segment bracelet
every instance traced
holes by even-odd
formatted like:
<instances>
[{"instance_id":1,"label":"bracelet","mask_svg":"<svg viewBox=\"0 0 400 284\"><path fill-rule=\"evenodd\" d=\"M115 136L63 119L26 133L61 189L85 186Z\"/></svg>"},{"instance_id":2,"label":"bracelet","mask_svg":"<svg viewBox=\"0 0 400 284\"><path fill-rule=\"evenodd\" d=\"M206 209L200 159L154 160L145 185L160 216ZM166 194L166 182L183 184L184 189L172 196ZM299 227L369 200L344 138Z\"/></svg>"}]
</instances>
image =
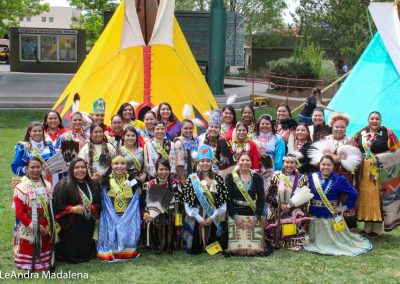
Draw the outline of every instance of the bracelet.
<instances>
[{"instance_id":1,"label":"bracelet","mask_svg":"<svg viewBox=\"0 0 400 284\"><path fill-rule=\"evenodd\" d=\"M73 206L72 209L72 213L75 214L76 214L76 206Z\"/></svg>"}]
</instances>

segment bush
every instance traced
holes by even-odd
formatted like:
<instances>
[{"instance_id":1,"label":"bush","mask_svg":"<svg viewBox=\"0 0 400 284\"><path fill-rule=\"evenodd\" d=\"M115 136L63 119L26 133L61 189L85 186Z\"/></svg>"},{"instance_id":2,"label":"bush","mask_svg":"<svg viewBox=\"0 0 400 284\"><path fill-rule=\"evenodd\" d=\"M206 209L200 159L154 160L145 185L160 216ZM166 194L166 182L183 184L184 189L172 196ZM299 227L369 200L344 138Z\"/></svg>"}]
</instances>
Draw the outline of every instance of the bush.
<instances>
[{"instance_id":1,"label":"bush","mask_svg":"<svg viewBox=\"0 0 400 284\"><path fill-rule=\"evenodd\" d=\"M298 59L301 59L310 63L313 70L316 74L320 75L321 71L321 64L325 54L324 50L317 44L312 42L302 42L301 44L297 45L296 46L294 52L294 57Z\"/></svg>"},{"instance_id":2,"label":"bush","mask_svg":"<svg viewBox=\"0 0 400 284\"><path fill-rule=\"evenodd\" d=\"M338 76L334 62L331 60L322 60L321 67L320 77L321 79L326 80L336 79L340 76Z\"/></svg>"},{"instance_id":3,"label":"bush","mask_svg":"<svg viewBox=\"0 0 400 284\"><path fill-rule=\"evenodd\" d=\"M288 58L284 58L273 61L267 63L267 67L268 71L279 74L279 76L292 77L306 78L311 79L318 79L319 75L312 67L311 63L308 61L293 57ZM301 81L297 81L295 84L299 87L315 87L319 82ZM283 85L281 86L276 86L275 88L286 86L288 80L282 79L273 79L270 81L276 85ZM294 84L292 81L291 85Z\"/></svg>"}]
</instances>

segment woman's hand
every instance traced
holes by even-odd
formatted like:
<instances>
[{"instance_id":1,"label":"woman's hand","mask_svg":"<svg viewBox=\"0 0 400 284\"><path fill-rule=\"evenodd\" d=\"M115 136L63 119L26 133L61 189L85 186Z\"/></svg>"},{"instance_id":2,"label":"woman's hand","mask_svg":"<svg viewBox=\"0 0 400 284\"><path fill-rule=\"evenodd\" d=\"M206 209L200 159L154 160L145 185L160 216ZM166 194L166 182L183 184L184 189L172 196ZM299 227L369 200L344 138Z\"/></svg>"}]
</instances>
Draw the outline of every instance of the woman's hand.
<instances>
[{"instance_id":1,"label":"woman's hand","mask_svg":"<svg viewBox=\"0 0 400 284\"><path fill-rule=\"evenodd\" d=\"M337 213L344 213L342 212L346 211L346 209L340 206L338 206L334 208L334 211Z\"/></svg>"},{"instance_id":2,"label":"woman's hand","mask_svg":"<svg viewBox=\"0 0 400 284\"><path fill-rule=\"evenodd\" d=\"M290 212L290 209L286 203L281 203L281 210L285 212Z\"/></svg>"},{"instance_id":3,"label":"woman's hand","mask_svg":"<svg viewBox=\"0 0 400 284\"><path fill-rule=\"evenodd\" d=\"M208 218L200 223L202 226L207 226L211 225L211 224L213 221L213 219L209 217Z\"/></svg>"},{"instance_id":4,"label":"woman's hand","mask_svg":"<svg viewBox=\"0 0 400 284\"><path fill-rule=\"evenodd\" d=\"M70 213L79 215L83 215L85 212L85 208L82 204L78 204L80 205L73 206L71 209Z\"/></svg>"},{"instance_id":5,"label":"woman's hand","mask_svg":"<svg viewBox=\"0 0 400 284\"><path fill-rule=\"evenodd\" d=\"M148 214L146 214L142 217L146 220L145 221L149 223L153 221L155 219Z\"/></svg>"}]
</instances>

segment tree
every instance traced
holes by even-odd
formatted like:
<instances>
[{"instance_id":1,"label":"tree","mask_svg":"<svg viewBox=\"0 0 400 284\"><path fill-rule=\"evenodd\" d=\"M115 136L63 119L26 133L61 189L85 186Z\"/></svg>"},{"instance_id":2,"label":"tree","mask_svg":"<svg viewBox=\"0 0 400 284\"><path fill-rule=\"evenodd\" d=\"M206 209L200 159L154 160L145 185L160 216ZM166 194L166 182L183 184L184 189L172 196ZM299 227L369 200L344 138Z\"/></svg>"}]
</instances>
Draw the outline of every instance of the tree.
<instances>
[{"instance_id":1,"label":"tree","mask_svg":"<svg viewBox=\"0 0 400 284\"><path fill-rule=\"evenodd\" d=\"M327 54L336 59L342 59L349 64L353 64L358 58L371 38L368 21L372 21L367 11L367 2L364 0L300 0L300 4L295 13L295 21L300 27L300 33L311 41L315 41L323 47Z\"/></svg>"},{"instance_id":2,"label":"tree","mask_svg":"<svg viewBox=\"0 0 400 284\"><path fill-rule=\"evenodd\" d=\"M225 0L225 6L228 11L237 12L243 14L245 17L245 21L246 34L251 34L254 32L260 32L265 31L282 26L282 12L287 6L285 0ZM199 11L207 10L211 5L212 0L176 0L176 9L179 10L201 10Z\"/></svg>"},{"instance_id":3,"label":"tree","mask_svg":"<svg viewBox=\"0 0 400 284\"><path fill-rule=\"evenodd\" d=\"M82 15L77 19L73 19L80 23L72 28L78 28L85 29L86 31L87 44L90 46L94 45L101 33L103 29L103 13L109 11L114 11L118 3L114 0L68 0L70 5L84 11Z\"/></svg>"},{"instance_id":4,"label":"tree","mask_svg":"<svg viewBox=\"0 0 400 284\"><path fill-rule=\"evenodd\" d=\"M7 33L9 28L15 26L19 26L19 17L29 17L38 15L45 11L49 11L49 4L42 4L40 0L0 0L0 39Z\"/></svg>"}]
</instances>

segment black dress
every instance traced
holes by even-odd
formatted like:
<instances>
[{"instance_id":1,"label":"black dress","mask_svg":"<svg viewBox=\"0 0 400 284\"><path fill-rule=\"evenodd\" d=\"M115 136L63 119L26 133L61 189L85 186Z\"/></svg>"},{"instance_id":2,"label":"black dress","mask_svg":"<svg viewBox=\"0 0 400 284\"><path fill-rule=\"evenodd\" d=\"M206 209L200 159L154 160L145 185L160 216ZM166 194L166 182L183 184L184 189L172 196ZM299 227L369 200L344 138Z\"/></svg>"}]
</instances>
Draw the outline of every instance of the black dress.
<instances>
[{"instance_id":1,"label":"black dress","mask_svg":"<svg viewBox=\"0 0 400 284\"><path fill-rule=\"evenodd\" d=\"M78 183L79 187L88 198L92 197L92 203L90 207L91 215L88 220L85 215L69 214L71 207L82 204L82 200L79 194L78 186L76 186L76 191L67 186L68 179L62 179L57 185L54 190L53 197L53 203L55 218L61 228L59 235L60 240L56 247L56 258L60 261L75 263L86 262L96 257L97 252L95 242L93 238L96 220L99 216L101 209L101 202L100 193L98 187L93 185L90 188L83 184Z\"/></svg>"}]
</instances>

